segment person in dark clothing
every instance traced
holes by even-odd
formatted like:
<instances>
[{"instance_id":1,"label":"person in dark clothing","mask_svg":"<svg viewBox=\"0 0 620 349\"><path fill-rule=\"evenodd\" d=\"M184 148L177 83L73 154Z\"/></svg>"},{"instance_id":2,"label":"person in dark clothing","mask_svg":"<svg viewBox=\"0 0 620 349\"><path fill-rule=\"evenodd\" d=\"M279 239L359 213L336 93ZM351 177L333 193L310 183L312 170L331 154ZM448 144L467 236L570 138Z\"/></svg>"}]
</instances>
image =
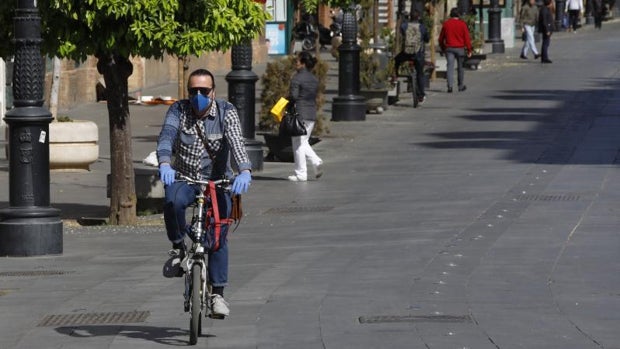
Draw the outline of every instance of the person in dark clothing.
<instances>
[{"instance_id":1,"label":"person in dark clothing","mask_svg":"<svg viewBox=\"0 0 620 349\"><path fill-rule=\"evenodd\" d=\"M548 55L548 50L550 43L551 36L553 32L554 26L554 21L550 7L551 9L552 0L544 0L544 6L541 8L539 13L538 30L542 35L541 63L552 63Z\"/></svg>"},{"instance_id":2,"label":"person in dark clothing","mask_svg":"<svg viewBox=\"0 0 620 349\"><path fill-rule=\"evenodd\" d=\"M602 29L602 22L605 10L603 0L592 0L592 12L594 19L595 28L600 29L598 30Z\"/></svg>"},{"instance_id":3,"label":"person in dark clothing","mask_svg":"<svg viewBox=\"0 0 620 349\"><path fill-rule=\"evenodd\" d=\"M420 15L418 11L414 11L411 16L411 22L404 21L400 28L403 40L403 48L401 52L394 57L394 71L395 75L398 75L399 69L402 63L413 60L416 71L416 85L417 97L420 103L423 103L425 99L424 84L424 71L423 71L425 60L425 43L430 42L430 36L428 31L424 24L420 23ZM421 42L419 44L419 50L414 53L407 53L405 48L407 31L409 26L418 26L419 28Z\"/></svg>"}]
</instances>

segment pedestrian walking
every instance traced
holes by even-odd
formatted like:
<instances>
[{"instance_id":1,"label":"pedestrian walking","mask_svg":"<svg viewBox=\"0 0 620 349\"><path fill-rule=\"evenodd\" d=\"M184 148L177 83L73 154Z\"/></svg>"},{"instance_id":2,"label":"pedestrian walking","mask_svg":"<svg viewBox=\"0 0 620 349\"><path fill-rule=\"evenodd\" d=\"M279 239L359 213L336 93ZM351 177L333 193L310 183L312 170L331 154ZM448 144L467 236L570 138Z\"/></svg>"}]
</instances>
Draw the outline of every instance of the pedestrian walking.
<instances>
[{"instance_id":1,"label":"pedestrian walking","mask_svg":"<svg viewBox=\"0 0 620 349\"><path fill-rule=\"evenodd\" d=\"M583 0L567 0L565 9L568 13L569 17L569 31L571 28L573 33L576 33L579 23L580 14L583 9Z\"/></svg>"},{"instance_id":2,"label":"pedestrian walking","mask_svg":"<svg viewBox=\"0 0 620 349\"><path fill-rule=\"evenodd\" d=\"M550 45L550 41L554 26L554 21L553 16L551 12L552 0L544 0L544 5L540 10L539 15L538 30L542 35L541 59L541 63L552 63L548 55L548 49Z\"/></svg>"},{"instance_id":3,"label":"pedestrian walking","mask_svg":"<svg viewBox=\"0 0 620 349\"><path fill-rule=\"evenodd\" d=\"M309 139L316 121L317 115L317 106L316 102L319 86L318 80L310 71L316 63L316 59L309 53L304 51L297 54L296 65L297 72L291 80L288 100L294 104L299 116L303 121L307 131L306 135L292 137L292 145L294 153L295 171L293 175L288 176L288 180L296 182L302 182L307 181L307 160L310 160L314 169L315 178L319 178L323 175L322 165L323 161L314 151L309 143Z\"/></svg>"},{"instance_id":4,"label":"pedestrian walking","mask_svg":"<svg viewBox=\"0 0 620 349\"><path fill-rule=\"evenodd\" d=\"M600 30L601 28L602 30L602 21L604 16L605 10L605 5L602 0L592 0L592 11L594 19L595 28Z\"/></svg>"},{"instance_id":5,"label":"pedestrian walking","mask_svg":"<svg viewBox=\"0 0 620 349\"><path fill-rule=\"evenodd\" d=\"M472 49L470 35L466 23L459 18L459 12L457 8L452 8L450 12L450 18L444 22L439 37L439 45L442 51L446 55L447 61L447 92L452 94L453 88L454 65L456 59L458 74L458 91L466 91L466 86L464 83L464 69L463 64L466 56L471 57L473 51Z\"/></svg>"},{"instance_id":6,"label":"pedestrian walking","mask_svg":"<svg viewBox=\"0 0 620 349\"><path fill-rule=\"evenodd\" d=\"M538 59L540 56L536 47L534 37L534 32L538 18L538 8L536 4L536 0L528 0L522 7L519 15L522 33L524 35L525 41L522 48L520 58L527 59L528 51L531 50L534 55L534 59Z\"/></svg>"}]
</instances>

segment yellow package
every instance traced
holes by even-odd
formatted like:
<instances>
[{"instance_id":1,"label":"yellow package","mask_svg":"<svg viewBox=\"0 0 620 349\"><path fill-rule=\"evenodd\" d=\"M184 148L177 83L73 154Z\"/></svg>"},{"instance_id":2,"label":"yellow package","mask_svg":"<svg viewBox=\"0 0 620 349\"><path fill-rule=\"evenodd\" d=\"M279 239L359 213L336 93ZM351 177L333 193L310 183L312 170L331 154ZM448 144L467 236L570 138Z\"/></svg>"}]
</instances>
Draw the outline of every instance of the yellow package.
<instances>
[{"instance_id":1,"label":"yellow package","mask_svg":"<svg viewBox=\"0 0 620 349\"><path fill-rule=\"evenodd\" d=\"M284 112L286 107L289 102L290 101L283 97L281 97L272 108L269 112L273 115L277 122L281 122Z\"/></svg>"}]
</instances>

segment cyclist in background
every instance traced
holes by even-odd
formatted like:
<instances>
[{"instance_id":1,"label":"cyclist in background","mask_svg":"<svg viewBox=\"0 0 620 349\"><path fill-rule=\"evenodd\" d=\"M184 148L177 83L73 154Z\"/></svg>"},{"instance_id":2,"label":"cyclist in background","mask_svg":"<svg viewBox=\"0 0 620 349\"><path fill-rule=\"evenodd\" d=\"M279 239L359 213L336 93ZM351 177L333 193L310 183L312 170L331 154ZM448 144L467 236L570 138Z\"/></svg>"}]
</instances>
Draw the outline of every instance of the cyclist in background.
<instances>
[{"instance_id":1,"label":"cyclist in background","mask_svg":"<svg viewBox=\"0 0 620 349\"><path fill-rule=\"evenodd\" d=\"M403 40L402 51L394 57L394 74L393 81L399 73L400 65L404 62L413 60L416 71L416 86L417 96L419 103L425 102L424 81L424 71L423 71L425 60L425 43L429 43L430 37L428 30L420 20L420 13L414 10L410 18L405 13L405 19L400 28Z\"/></svg>"},{"instance_id":2,"label":"cyclist in background","mask_svg":"<svg viewBox=\"0 0 620 349\"><path fill-rule=\"evenodd\" d=\"M230 162L231 153L238 166L240 173L234 180L232 187L233 194L240 194L247 191L251 182L251 165L244 143L237 109L229 102L215 98L215 82L212 73L204 69L198 69L191 73L188 82L189 99L180 100L171 105L166 114L157 145L157 153L160 177L165 187L164 218L168 239L173 243L169 254L172 273L163 272L166 277L183 275L180 263L185 255L184 237L190 230L185 218L186 208L193 203L200 189L199 185L191 185L183 181L174 181L177 173L196 180L214 180L234 177ZM228 250L226 240L226 231L223 226L219 250L208 255L209 278L212 288L212 298L209 300L213 315L219 319L229 315L228 303L223 299L223 292L228 280ZM231 196L218 192L218 202L222 211L222 203L230 213Z\"/></svg>"}]
</instances>

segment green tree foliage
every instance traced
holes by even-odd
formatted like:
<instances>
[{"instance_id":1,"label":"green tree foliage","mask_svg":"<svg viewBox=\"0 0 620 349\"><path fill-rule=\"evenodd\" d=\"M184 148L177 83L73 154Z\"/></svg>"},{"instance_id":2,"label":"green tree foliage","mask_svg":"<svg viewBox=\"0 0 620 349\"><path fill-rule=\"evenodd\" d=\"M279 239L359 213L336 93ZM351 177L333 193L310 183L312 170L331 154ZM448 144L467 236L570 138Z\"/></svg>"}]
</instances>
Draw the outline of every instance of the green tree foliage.
<instances>
[{"instance_id":1,"label":"green tree foliage","mask_svg":"<svg viewBox=\"0 0 620 349\"><path fill-rule=\"evenodd\" d=\"M356 2L352 0L297 0L295 4L295 8L299 8L299 4L303 9L309 13L315 14L318 12L318 8L319 4L324 4L329 6L333 8L345 8Z\"/></svg>"},{"instance_id":2,"label":"green tree foliage","mask_svg":"<svg viewBox=\"0 0 620 349\"><path fill-rule=\"evenodd\" d=\"M159 58L167 54L180 56L197 55L211 51L224 51L237 44L250 40L263 30L268 15L260 5L250 0L38 0L38 6L42 22L43 50L45 54L82 61L90 54L98 58L97 69L104 77L107 89L111 152L111 179L110 224L133 224L136 220L136 202L131 147L131 135L128 100L128 80L133 68L129 60L130 56L141 56L147 58ZM10 43L12 36L12 16L17 0L0 1L0 56L7 57L14 53Z\"/></svg>"}]
</instances>

